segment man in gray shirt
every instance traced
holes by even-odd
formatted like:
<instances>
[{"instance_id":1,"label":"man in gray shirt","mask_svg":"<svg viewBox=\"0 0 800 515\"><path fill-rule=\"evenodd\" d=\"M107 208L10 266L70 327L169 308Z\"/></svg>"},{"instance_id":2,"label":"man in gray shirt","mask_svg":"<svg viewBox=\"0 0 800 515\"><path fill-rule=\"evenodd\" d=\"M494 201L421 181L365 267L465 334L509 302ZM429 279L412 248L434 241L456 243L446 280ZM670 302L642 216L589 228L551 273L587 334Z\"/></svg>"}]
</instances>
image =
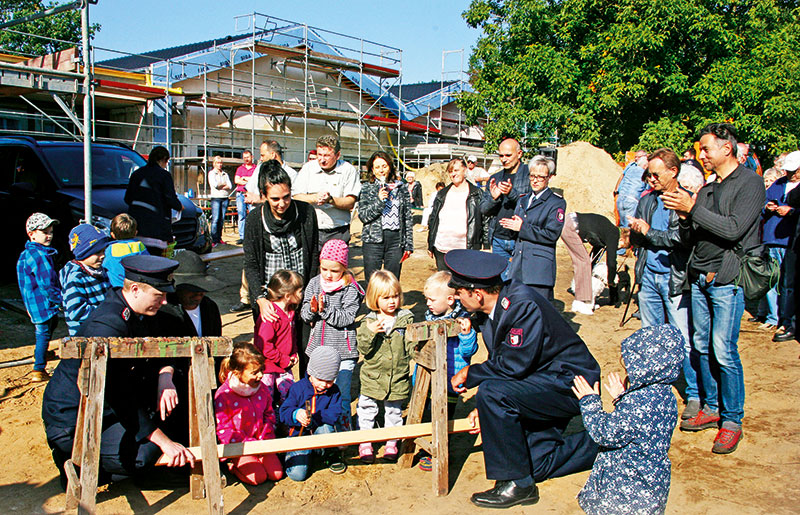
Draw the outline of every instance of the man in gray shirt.
<instances>
[{"instance_id":1,"label":"man in gray shirt","mask_svg":"<svg viewBox=\"0 0 800 515\"><path fill-rule=\"evenodd\" d=\"M739 273L740 261L738 255L760 244L758 229L761 210L765 203L765 192L762 179L737 162L737 139L734 127L723 122L709 125L700 131L700 158L705 168L716 173L716 181L701 188L697 194L691 195L682 189L662 194L664 206L677 212L680 219L681 234L693 247L688 266L688 273L691 289L694 336L693 347L699 358L703 392L703 406L696 416L681 422L682 431L697 431L719 427L711 452L726 455L735 451L742 436L744 393L743 370L738 351L738 336L744 308L743 289L735 284ZM719 368L711 368L709 346Z\"/></svg>"}]
</instances>

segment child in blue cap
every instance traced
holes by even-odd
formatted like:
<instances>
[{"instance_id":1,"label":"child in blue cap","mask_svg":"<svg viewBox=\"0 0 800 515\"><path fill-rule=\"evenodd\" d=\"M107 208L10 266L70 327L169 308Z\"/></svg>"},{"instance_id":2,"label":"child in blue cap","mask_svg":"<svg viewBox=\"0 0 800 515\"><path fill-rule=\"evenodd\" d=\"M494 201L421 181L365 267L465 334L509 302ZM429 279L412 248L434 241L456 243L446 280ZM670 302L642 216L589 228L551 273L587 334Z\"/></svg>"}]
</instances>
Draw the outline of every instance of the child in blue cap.
<instances>
[{"instance_id":1,"label":"child in blue cap","mask_svg":"<svg viewBox=\"0 0 800 515\"><path fill-rule=\"evenodd\" d=\"M70 249L76 258L68 262L60 272L64 312L70 336L75 336L81 324L89 315L104 299L111 286L106 271L102 266L106 248L112 240L109 236L90 224L81 224L72 229L69 236Z\"/></svg>"}]
</instances>

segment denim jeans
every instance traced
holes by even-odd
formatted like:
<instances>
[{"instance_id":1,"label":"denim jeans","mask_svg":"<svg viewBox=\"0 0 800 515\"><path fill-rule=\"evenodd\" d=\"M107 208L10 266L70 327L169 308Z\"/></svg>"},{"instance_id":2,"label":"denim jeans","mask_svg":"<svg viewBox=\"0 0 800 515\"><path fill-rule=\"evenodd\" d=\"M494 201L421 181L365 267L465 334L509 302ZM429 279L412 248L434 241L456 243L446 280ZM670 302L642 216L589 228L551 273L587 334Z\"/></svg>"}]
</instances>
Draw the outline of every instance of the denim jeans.
<instances>
[{"instance_id":1,"label":"denim jeans","mask_svg":"<svg viewBox=\"0 0 800 515\"><path fill-rule=\"evenodd\" d=\"M669 296L669 273L659 274L646 270L643 275L639 297L639 303L642 328L668 323L678 328L684 339L685 354L683 368L686 384L686 400L700 400L698 389L699 356L692 351L690 320L691 295L687 292L681 295Z\"/></svg>"},{"instance_id":2,"label":"denim jeans","mask_svg":"<svg viewBox=\"0 0 800 515\"><path fill-rule=\"evenodd\" d=\"M227 197L225 198L211 198L211 211L212 215L211 228L211 233L212 243L217 243L221 242L221 236L224 223L224 218L227 212L229 201Z\"/></svg>"},{"instance_id":3,"label":"denim jeans","mask_svg":"<svg viewBox=\"0 0 800 515\"><path fill-rule=\"evenodd\" d=\"M252 205L245 203L245 193L237 191L236 196L236 200L238 216L238 229L239 239L244 239L244 234L245 220L247 215L250 211L252 209Z\"/></svg>"},{"instance_id":4,"label":"denim jeans","mask_svg":"<svg viewBox=\"0 0 800 515\"><path fill-rule=\"evenodd\" d=\"M285 468L286 476L295 481L304 481L309 477L311 463L314 454L323 455L326 449L305 449L307 450L291 451L286 454L285 461ZM331 425L325 424L315 429L314 434L326 434L335 432Z\"/></svg>"},{"instance_id":5,"label":"denim jeans","mask_svg":"<svg viewBox=\"0 0 800 515\"><path fill-rule=\"evenodd\" d=\"M766 314L766 323L773 325L778 325L780 320L780 305L785 298L780 297L781 293L780 291L784 277L782 273L780 282L767 292L765 299L767 309ZM783 247L778 247L768 246L769 256L774 259L777 259L783 269L784 256L787 250Z\"/></svg>"},{"instance_id":6,"label":"denim jeans","mask_svg":"<svg viewBox=\"0 0 800 515\"><path fill-rule=\"evenodd\" d=\"M706 282L704 273L691 283L692 309L694 333L693 341L695 349L699 355L701 385L704 391L703 402L713 411L719 412L722 420L741 424L744 412L745 391L742 366L738 351L738 340L741 320L744 310L744 298L742 289L732 284L719 286ZM710 346L713 350L716 366L711 362L709 354Z\"/></svg>"},{"instance_id":7,"label":"denim jeans","mask_svg":"<svg viewBox=\"0 0 800 515\"><path fill-rule=\"evenodd\" d=\"M634 217L639 200L638 198L632 196L620 194L617 198L616 203L618 213L620 221L619 226L621 228L629 227L629 222L627 218L629 216Z\"/></svg>"},{"instance_id":8,"label":"denim jeans","mask_svg":"<svg viewBox=\"0 0 800 515\"><path fill-rule=\"evenodd\" d=\"M495 237L493 237L491 243L492 253L504 257L510 261L513 255L516 244L516 240L507 240ZM508 280L509 267L508 265L502 274L502 280Z\"/></svg>"},{"instance_id":9,"label":"denim jeans","mask_svg":"<svg viewBox=\"0 0 800 515\"><path fill-rule=\"evenodd\" d=\"M35 334L34 365L33 370L44 371L46 366L46 355L53 332L57 325L58 321L57 314L47 321L39 324L34 324Z\"/></svg>"},{"instance_id":10,"label":"denim jeans","mask_svg":"<svg viewBox=\"0 0 800 515\"><path fill-rule=\"evenodd\" d=\"M352 427L352 408L351 385L353 372L357 362L356 358L351 359L342 359L340 362L340 368L335 383L339 387L342 404L342 413L337 428L338 431L349 431Z\"/></svg>"},{"instance_id":11,"label":"denim jeans","mask_svg":"<svg viewBox=\"0 0 800 515\"><path fill-rule=\"evenodd\" d=\"M365 277L367 283L373 272L382 268L393 273L399 280L402 266L400 262L404 252L400 235L400 231L390 230L383 229L383 243L371 243L363 242L362 248Z\"/></svg>"}]
</instances>

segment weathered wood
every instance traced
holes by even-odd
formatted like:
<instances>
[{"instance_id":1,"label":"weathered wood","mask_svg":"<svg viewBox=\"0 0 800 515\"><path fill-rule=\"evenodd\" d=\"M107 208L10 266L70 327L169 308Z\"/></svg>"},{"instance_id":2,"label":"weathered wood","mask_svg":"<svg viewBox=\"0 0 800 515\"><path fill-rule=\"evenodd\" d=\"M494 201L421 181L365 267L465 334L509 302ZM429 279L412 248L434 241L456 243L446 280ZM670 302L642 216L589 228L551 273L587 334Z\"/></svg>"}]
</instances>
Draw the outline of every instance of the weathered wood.
<instances>
[{"instance_id":1,"label":"weathered wood","mask_svg":"<svg viewBox=\"0 0 800 515\"><path fill-rule=\"evenodd\" d=\"M190 446L198 446L200 442L199 432L197 420L197 413L195 389L193 380L194 368L190 366L188 378L189 382L188 399L189 421L189 442ZM202 468L202 464L198 462L191 468L190 483L190 490L193 499L200 499L204 498L204 490Z\"/></svg>"},{"instance_id":2,"label":"weathered wood","mask_svg":"<svg viewBox=\"0 0 800 515\"><path fill-rule=\"evenodd\" d=\"M444 326L440 325L434 335L436 362L436 370L432 371L431 386L431 412L432 428L433 484L435 494L439 496L447 495L449 488L449 478L448 474L449 464L448 434L447 425L447 334Z\"/></svg>"},{"instance_id":3,"label":"weathered wood","mask_svg":"<svg viewBox=\"0 0 800 515\"><path fill-rule=\"evenodd\" d=\"M84 428L85 413L89 388L89 366L90 362L87 360L83 360L78 375L78 387L81 394L76 421L76 428ZM75 432L73 443L73 449L71 458L73 463L81 463L83 451L83 444L84 432L79 430Z\"/></svg>"},{"instance_id":4,"label":"weathered wood","mask_svg":"<svg viewBox=\"0 0 800 515\"><path fill-rule=\"evenodd\" d=\"M433 341L428 341L419 349L414 357L414 361L418 364L432 371L436 368L435 353L435 345Z\"/></svg>"},{"instance_id":5,"label":"weathered wood","mask_svg":"<svg viewBox=\"0 0 800 515\"><path fill-rule=\"evenodd\" d=\"M421 422L428 396L431 378L431 374L429 370L423 366L418 366L416 372L416 379L408 409L405 423L406 425L417 424ZM415 442L411 439L403 441L400 447L400 456L398 460L398 466L401 468L408 468L412 466L413 462L413 458L416 451Z\"/></svg>"},{"instance_id":6,"label":"weathered wood","mask_svg":"<svg viewBox=\"0 0 800 515\"><path fill-rule=\"evenodd\" d=\"M232 339L228 337L148 337L146 338L104 338L109 348L109 355L115 358L126 358L183 357L188 358L193 356L193 345L199 341L209 349L209 356L229 356L233 347ZM60 351L60 359L82 359L88 345L98 338L68 337L61 340Z\"/></svg>"},{"instance_id":7,"label":"weathered wood","mask_svg":"<svg viewBox=\"0 0 800 515\"><path fill-rule=\"evenodd\" d=\"M66 510L71 511L77 509L81 494L80 481L74 463L72 459L68 459L64 464L65 473L68 481L66 493Z\"/></svg>"},{"instance_id":8,"label":"weathered wood","mask_svg":"<svg viewBox=\"0 0 800 515\"><path fill-rule=\"evenodd\" d=\"M376 442L394 439L410 439L432 435L432 423L420 423L410 425L354 431L313 435L257 441L252 441L227 444L221 444L216 446L218 458L233 458L241 456L280 453L298 450L327 448L352 445L367 442ZM466 418L448 422L449 433L462 433L474 429ZM196 459L202 460L203 455L200 447L189 447ZM168 464L168 460L163 455L155 464L161 466Z\"/></svg>"},{"instance_id":9,"label":"weathered wood","mask_svg":"<svg viewBox=\"0 0 800 515\"><path fill-rule=\"evenodd\" d=\"M78 512L94 514L96 506L96 497L99 469L101 435L102 431L102 415L105 391L107 364L109 353L107 344L103 338L95 338L89 348L92 352L90 359L90 379L85 416L84 429L85 441L81 461L81 496Z\"/></svg>"},{"instance_id":10,"label":"weathered wood","mask_svg":"<svg viewBox=\"0 0 800 515\"><path fill-rule=\"evenodd\" d=\"M435 451L432 447L432 444L430 438L424 437L420 437L413 440L414 445L422 449L429 454L433 455Z\"/></svg>"},{"instance_id":11,"label":"weathered wood","mask_svg":"<svg viewBox=\"0 0 800 515\"><path fill-rule=\"evenodd\" d=\"M411 324L406 327L406 331L405 338L410 341L419 341L432 340L436 332L435 329L443 324L446 328L446 336L456 336L461 329L457 320L450 319L448 320L441 320L417 323Z\"/></svg>"},{"instance_id":12,"label":"weathered wood","mask_svg":"<svg viewBox=\"0 0 800 515\"><path fill-rule=\"evenodd\" d=\"M223 514L223 499L220 469L217 454L215 422L208 367L209 368L207 348L205 342L197 341L202 339L195 339L192 356L193 381L197 426L202 454L213 459L207 459L202 462L205 490L208 501L208 507L210 515Z\"/></svg>"},{"instance_id":13,"label":"weathered wood","mask_svg":"<svg viewBox=\"0 0 800 515\"><path fill-rule=\"evenodd\" d=\"M205 254L201 254L200 257L204 262L210 262L216 260L228 258L233 257L244 256L244 248L237 248L235 249L212 252Z\"/></svg>"}]
</instances>

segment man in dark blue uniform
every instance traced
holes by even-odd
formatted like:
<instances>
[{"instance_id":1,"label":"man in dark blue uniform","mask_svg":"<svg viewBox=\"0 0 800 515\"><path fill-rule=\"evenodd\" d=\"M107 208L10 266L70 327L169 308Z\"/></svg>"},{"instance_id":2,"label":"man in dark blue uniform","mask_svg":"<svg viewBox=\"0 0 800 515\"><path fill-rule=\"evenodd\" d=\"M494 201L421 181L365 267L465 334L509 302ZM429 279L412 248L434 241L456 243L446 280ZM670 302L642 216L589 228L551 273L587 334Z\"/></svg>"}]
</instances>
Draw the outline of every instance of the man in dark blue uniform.
<instances>
[{"instance_id":1,"label":"man in dark blue uniform","mask_svg":"<svg viewBox=\"0 0 800 515\"><path fill-rule=\"evenodd\" d=\"M531 287L552 302L554 298L553 289L556 278L556 269L555 248L563 230L566 207L565 199L548 188L549 181L555 171L554 161L543 156L536 156L529 165L531 192L521 196L515 210L513 217L498 220L501 226L516 233L517 239L510 268L510 277Z\"/></svg>"},{"instance_id":2,"label":"man in dark blue uniform","mask_svg":"<svg viewBox=\"0 0 800 515\"><path fill-rule=\"evenodd\" d=\"M473 250L454 250L446 254L445 261L453 276L450 284L466 310L487 316L480 327L489 356L485 362L468 366L457 372L451 380L453 388L460 393L477 386L477 408L468 416L475 426L480 419L480 428L473 431L482 433L486 477L497 481L494 488L473 495L471 499L476 506L502 508L522 504L533 504L538 501L537 481L590 469L597 454L597 446L584 431L564 437L563 432L571 418L580 414L579 403L570 388L574 377L583 374L591 384L600 380L600 367L583 342L548 301L531 288L516 281L503 283L500 276L506 265L504 257Z\"/></svg>"},{"instance_id":3,"label":"man in dark blue uniform","mask_svg":"<svg viewBox=\"0 0 800 515\"><path fill-rule=\"evenodd\" d=\"M101 480L108 481L114 476L139 476L163 454L170 459L169 466L179 467L194 462L194 456L182 445L169 438L156 424L156 411L160 411L162 421L178 403L172 378L173 367L143 359L112 359L108 360L100 455ZM113 290L82 325L76 336L123 337L157 336L161 334L154 316L166 301L166 293L174 291L172 275L179 262L156 256L137 255L125 257L121 262L126 271L123 288ZM76 427L80 393L77 384L80 366L79 359L66 359L59 363L44 393L42 413L47 439L62 478L62 485L67 486L63 463L71 456Z\"/></svg>"}]
</instances>

